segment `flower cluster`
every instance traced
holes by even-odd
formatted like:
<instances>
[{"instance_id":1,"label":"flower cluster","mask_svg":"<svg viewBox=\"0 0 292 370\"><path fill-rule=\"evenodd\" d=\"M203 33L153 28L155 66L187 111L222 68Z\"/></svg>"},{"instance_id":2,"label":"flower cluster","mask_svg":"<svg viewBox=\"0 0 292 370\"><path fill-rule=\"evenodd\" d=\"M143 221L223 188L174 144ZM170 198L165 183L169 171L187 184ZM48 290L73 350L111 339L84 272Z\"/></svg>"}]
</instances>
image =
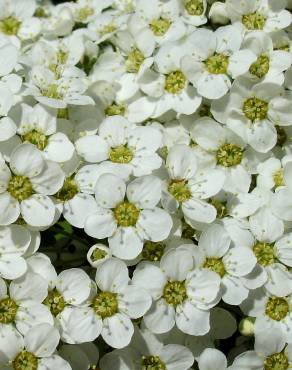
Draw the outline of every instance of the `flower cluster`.
<instances>
[{"instance_id":1,"label":"flower cluster","mask_svg":"<svg viewBox=\"0 0 292 370\"><path fill-rule=\"evenodd\" d=\"M79 0L53 5L50 0L0 0L0 370L288 370L292 365L292 0Z\"/></svg>"}]
</instances>

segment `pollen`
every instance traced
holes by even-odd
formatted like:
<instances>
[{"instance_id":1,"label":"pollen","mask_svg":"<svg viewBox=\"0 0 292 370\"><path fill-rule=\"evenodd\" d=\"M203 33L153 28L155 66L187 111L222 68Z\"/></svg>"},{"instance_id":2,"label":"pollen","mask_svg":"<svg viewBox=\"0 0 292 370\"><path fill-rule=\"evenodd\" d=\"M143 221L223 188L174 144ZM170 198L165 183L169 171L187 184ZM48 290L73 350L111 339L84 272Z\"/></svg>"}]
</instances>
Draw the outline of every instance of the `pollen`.
<instances>
[{"instance_id":1,"label":"pollen","mask_svg":"<svg viewBox=\"0 0 292 370\"><path fill-rule=\"evenodd\" d=\"M189 188L186 180L172 180L172 181L168 187L168 190L171 195L179 202L183 202L189 200L191 197L191 192Z\"/></svg>"},{"instance_id":2,"label":"pollen","mask_svg":"<svg viewBox=\"0 0 292 370\"><path fill-rule=\"evenodd\" d=\"M186 10L189 15L196 16L202 15L204 11L204 7L203 0L184 0L184 5Z\"/></svg>"},{"instance_id":3,"label":"pollen","mask_svg":"<svg viewBox=\"0 0 292 370\"><path fill-rule=\"evenodd\" d=\"M260 55L254 63L250 66L249 71L251 74L259 78L261 78L265 76L268 72L270 67L270 61L268 56L263 54L261 55Z\"/></svg>"},{"instance_id":4,"label":"pollen","mask_svg":"<svg viewBox=\"0 0 292 370\"><path fill-rule=\"evenodd\" d=\"M164 287L162 296L168 304L175 306L176 306L184 302L187 297L187 293L185 283L184 281L168 281Z\"/></svg>"},{"instance_id":5,"label":"pollen","mask_svg":"<svg viewBox=\"0 0 292 370\"><path fill-rule=\"evenodd\" d=\"M46 135L36 130L31 130L33 131L28 132L21 137L24 142L29 142L33 144L34 145L36 145L39 150L44 150L48 144L48 140Z\"/></svg>"},{"instance_id":6,"label":"pollen","mask_svg":"<svg viewBox=\"0 0 292 370\"><path fill-rule=\"evenodd\" d=\"M67 201L71 200L75 195L79 193L79 188L76 182L73 178L69 177L67 178L66 178L62 187L54 196L59 200L64 202Z\"/></svg>"},{"instance_id":7,"label":"pollen","mask_svg":"<svg viewBox=\"0 0 292 370\"><path fill-rule=\"evenodd\" d=\"M28 177L19 175L13 175L10 180L8 184L7 190L11 195L13 197L19 201L22 201L29 198L33 193L33 189L32 184Z\"/></svg>"},{"instance_id":8,"label":"pollen","mask_svg":"<svg viewBox=\"0 0 292 370\"><path fill-rule=\"evenodd\" d=\"M288 303L286 299L281 297L270 297L266 305L265 313L268 316L272 319L276 321L280 321L286 317L288 315L289 311L289 307Z\"/></svg>"},{"instance_id":9,"label":"pollen","mask_svg":"<svg viewBox=\"0 0 292 370\"><path fill-rule=\"evenodd\" d=\"M114 314L118 313L118 305L117 294L115 293L110 292L106 291L102 291L98 293L97 294L93 300L92 305L93 309L96 314L97 315L104 319L104 318L113 316Z\"/></svg>"},{"instance_id":10,"label":"pollen","mask_svg":"<svg viewBox=\"0 0 292 370\"><path fill-rule=\"evenodd\" d=\"M252 12L254 13L247 14L242 16L242 22L245 27L249 30L261 30L264 28L266 21L266 17L261 14L257 12Z\"/></svg>"},{"instance_id":11,"label":"pollen","mask_svg":"<svg viewBox=\"0 0 292 370\"><path fill-rule=\"evenodd\" d=\"M225 267L223 262L221 258L216 258L212 257L210 258L206 258L203 267L208 269L212 271L217 273L222 278L226 273Z\"/></svg>"},{"instance_id":12,"label":"pollen","mask_svg":"<svg viewBox=\"0 0 292 370\"><path fill-rule=\"evenodd\" d=\"M229 57L221 53L215 53L215 54L206 59L205 64L207 71L211 74L226 74L229 63Z\"/></svg>"},{"instance_id":13,"label":"pollen","mask_svg":"<svg viewBox=\"0 0 292 370\"><path fill-rule=\"evenodd\" d=\"M114 210L114 216L118 225L124 227L135 226L137 222L139 217L140 211L133 203L127 202L123 202L116 206Z\"/></svg>"},{"instance_id":14,"label":"pollen","mask_svg":"<svg viewBox=\"0 0 292 370\"><path fill-rule=\"evenodd\" d=\"M155 36L163 36L168 30L170 28L171 22L170 20L166 18L160 17L161 18L154 19L151 21L149 25L151 29Z\"/></svg>"},{"instance_id":15,"label":"pollen","mask_svg":"<svg viewBox=\"0 0 292 370\"><path fill-rule=\"evenodd\" d=\"M243 109L243 112L246 117L247 118L253 122L266 119L267 117L269 107L268 106L268 102L267 102L256 97L250 97L244 101L242 111Z\"/></svg>"},{"instance_id":16,"label":"pollen","mask_svg":"<svg viewBox=\"0 0 292 370\"><path fill-rule=\"evenodd\" d=\"M241 163L243 156L243 149L238 146L234 144L229 143L225 143L217 150L216 154L217 164L221 165L225 167L232 167L237 165Z\"/></svg>"},{"instance_id":17,"label":"pollen","mask_svg":"<svg viewBox=\"0 0 292 370\"><path fill-rule=\"evenodd\" d=\"M120 163L122 164L131 162L134 156L132 150L125 145L120 145L118 146L110 149L109 158L112 162L116 163Z\"/></svg>"},{"instance_id":18,"label":"pollen","mask_svg":"<svg viewBox=\"0 0 292 370\"><path fill-rule=\"evenodd\" d=\"M9 324L13 322L14 322L18 309L18 307L15 301L8 297L7 298L1 299L0 302L0 324Z\"/></svg>"},{"instance_id":19,"label":"pollen","mask_svg":"<svg viewBox=\"0 0 292 370\"><path fill-rule=\"evenodd\" d=\"M167 92L171 94L177 94L179 93L185 88L187 80L183 73L181 71L177 70L172 72L167 75L166 76L165 81L165 85L164 87Z\"/></svg>"}]
</instances>

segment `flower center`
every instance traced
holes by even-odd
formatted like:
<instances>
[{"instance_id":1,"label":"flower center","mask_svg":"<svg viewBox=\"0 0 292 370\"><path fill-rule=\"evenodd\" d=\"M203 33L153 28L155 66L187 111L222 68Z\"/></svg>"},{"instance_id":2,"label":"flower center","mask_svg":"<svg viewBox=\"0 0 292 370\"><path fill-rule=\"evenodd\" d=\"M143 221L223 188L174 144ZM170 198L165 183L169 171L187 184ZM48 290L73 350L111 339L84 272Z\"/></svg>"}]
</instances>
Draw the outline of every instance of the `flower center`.
<instances>
[{"instance_id":1,"label":"flower center","mask_svg":"<svg viewBox=\"0 0 292 370\"><path fill-rule=\"evenodd\" d=\"M105 114L108 116L119 115L123 116L124 115L126 110L126 106L124 104L120 104L114 103L112 105L108 106L105 110Z\"/></svg>"},{"instance_id":2,"label":"flower center","mask_svg":"<svg viewBox=\"0 0 292 370\"><path fill-rule=\"evenodd\" d=\"M217 164L221 165L225 167L230 167L235 166L241 163L243 155L243 149L238 146L234 144L229 143L225 143L217 150L216 154Z\"/></svg>"},{"instance_id":3,"label":"flower center","mask_svg":"<svg viewBox=\"0 0 292 370\"><path fill-rule=\"evenodd\" d=\"M286 355L282 352L278 353L275 353L267 357L264 362L264 370L285 370L289 368L289 361Z\"/></svg>"},{"instance_id":4,"label":"flower center","mask_svg":"<svg viewBox=\"0 0 292 370\"><path fill-rule=\"evenodd\" d=\"M224 263L223 263L221 258L216 258L212 257L210 258L206 258L203 267L215 272L220 275L221 279L226 273Z\"/></svg>"},{"instance_id":5,"label":"flower center","mask_svg":"<svg viewBox=\"0 0 292 370\"><path fill-rule=\"evenodd\" d=\"M130 73L136 73L139 71L140 67L143 62L145 58L143 54L139 49L135 48L129 53L127 58L126 61L126 71Z\"/></svg>"},{"instance_id":6,"label":"flower center","mask_svg":"<svg viewBox=\"0 0 292 370\"><path fill-rule=\"evenodd\" d=\"M78 22L82 22L86 21L88 17L94 14L94 9L88 6L78 9L77 13L76 13L75 17Z\"/></svg>"},{"instance_id":7,"label":"flower center","mask_svg":"<svg viewBox=\"0 0 292 370\"><path fill-rule=\"evenodd\" d=\"M228 214L227 206L227 202L222 202L217 199L210 199L209 202L212 205L216 208L217 214L217 218L221 219L227 216Z\"/></svg>"},{"instance_id":8,"label":"flower center","mask_svg":"<svg viewBox=\"0 0 292 370\"><path fill-rule=\"evenodd\" d=\"M69 177L67 178L66 178L62 187L54 196L59 200L63 202L71 200L75 195L79 193L79 188L75 180Z\"/></svg>"},{"instance_id":9,"label":"flower center","mask_svg":"<svg viewBox=\"0 0 292 370\"><path fill-rule=\"evenodd\" d=\"M28 177L19 175L13 175L10 180L8 184L7 190L13 197L19 201L25 200L26 199L30 197L33 193L33 188L31 182Z\"/></svg>"},{"instance_id":10,"label":"flower center","mask_svg":"<svg viewBox=\"0 0 292 370\"><path fill-rule=\"evenodd\" d=\"M165 85L164 87L167 92L171 94L177 94L179 93L185 88L186 82L187 81L184 75L181 71L177 70L172 72L167 75L166 76L165 81Z\"/></svg>"},{"instance_id":11,"label":"flower center","mask_svg":"<svg viewBox=\"0 0 292 370\"><path fill-rule=\"evenodd\" d=\"M114 210L114 216L117 222L118 226L127 227L131 226L135 226L139 217L140 211L133 203L127 202L123 202L116 206Z\"/></svg>"},{"instance_id":12,"label":"flower center","mask_svg":"<svg viewBox=\"0 0 292 370\"><path fill-rule=\"evenodd\" d=\"M94 250L90 257L90 259L94 262L98 261L99 260L103 259L107 256L107 252L101 249L98 248Z\"/></svg>"},{"instance_id":13,"label":"flower center","mask_svg":"<svg viewBox=\"0 0 292 370\"><path fill-rule=\"evenodd\" d=\"M279 170L273 174L273 179L276 187L282 186L286 185L284 183L284 174L283 169L281 169Z\"/></svg>"},{"instance_id":14,"label":"flower center","mask_svg":"<svg viewBox=\"0 0 292 370\"><path fill-rule=\"evenodd\" d=\"M107 24L107 26L106 24L100 32L101 35L103 36L110 33L114 32L116 30L116 26L113 24Z\"/></svg>"},{"instance_id":15,"label":"flower center","mask_svg":"<svg viewBox=\"0 0 292 370\"><path fill-rule=\"evenodd\" d=\"M211 56L205 61L205 65L207 70L210 74L226 74L229 62L229 57L221 53L217 54L216 52L215 54Z\"/></svg>"},{"instance_id":16,"label":"flower center","mask_svg":"<svg viewBox=\"0 0 292 370\"><path fill-rule=\"evenodd\" d=\"M142 254L143 259L151 261L160 261L165 249L165 244L161 242L157 242L147 241L144 244Z\"/></svg>"},{"instance_id":17,"label":"flower center","mask_svg":"<svg viewBox=\"0 0 292 370\"><path fill-rule=\"evenodd\" d=\"M249 71L252 75L254 75L259 78L261 78L265 76L268 72L269 71L270 63L269 57L263 54L261 55L260 55L254 63L250 66Z\"/></svg>"},{"instance_id":18,"label":"flower center","mask_svg":"<svg viewBox=\"0 0 292 370\"><path fill-rule=\"evenodd\" d=\"M56 55L57 59L57 63L60 64L65 64L67 62L69 55L69 53L65 51L61 50L58 50L57 54Z\"/></svg>"},{"instance_id":19,"label":"flower center","mask_svg":"<svg viewBox=\"0 0 292 370\"><path fill-rule=\"evenodd\" d=\"M120 145L114 148L111 148L109 155L109 158L112 162L117 163L129 163L133 159L134 155L131 149L130 149L125 145Z\"/></svg>"},{"instance_id":20,"label":"flower center","mask_svg":"<svg viewBox=\"0 0 292 370\"><path fill-rule=\"evenodd\" d=\"M249 30L261 30L263 29L266 22L266 17L261 14L257 12L252 13L248 14L242 16L242 22L245 27Z\"/></svg>"},{"instance_id":21,"label":"flower center","mask_svg":"<svg viewBox=\"0 0 292 370\"><path fill-rule=\"evenodd\" d=\"M62 99L63 97L63 96L58 90L58 85L56 84L49 84L46 88L41 91L43 96L54 99Z\"/></svg>"},{"instance_id":22,"label":"flower center","mask_svg":"<svg viewBox=\"0 0 292 370\"><path fill-rule=\"evenodd\" d=\"M62 295L55 289L50 291L49 291L47 296L43 302L50 310L53 315L56 316L64 310L66 304L64 299Z\"/></svg>"},{"instance_id":23,"label":"flower center","mask_svg":"<svg viewBox=\"0 0 292 370\"><path fill-rule=\"evenodd\" d=\"M286 299L281 297L270 297L266 305L265 313L271 318L274 320L279 321L285 318L289 312L289 306Z\"/></svg>"},{"instance_id":24,"label":"flower center","mask_svg":"<svg viewBox=\"0 0 292 370\"><path fill-rule=\"evenodd\" d=\"M162 296L168 304L175 306L176 306L182 303L187 297L187 293L185 283L185 281L168 281L163 290L163 294Z\"/></svg>"},{"instance_id":25,"label":"flower center","mask_svg":"<svg viewBox=\"0 0 292 370\"><path fill-rule=\"evenodd\" d=\"M154 19L151 21L149 25L151 29L155 36L163 36L168 30L171 24L171 21L168 19L161 17L160 18Z\"/></svg>"},{"instance_id":26,"label":"flower center","mask_svg":"<svg viewBox=\"0 0 292 370\"><path fill-rule=\"evenodd\" d=\"M266 101L259 99L256 97L250 97L244 101L242 111L243 109L243 112L246 117L247 118L253 122L257 120L262 120L266 118L267 117L268 109L268 104Z\"/></svg>"},{"instance_id":27,"label":"flower center","mask_svg":"<svg viewBox=\"0 0 292 370\"><path fill-rule=\"evenodd\" d=\"M204 11L204 7L203 0L184 0L184 5L186 10L189 15L197 16L202 15Z\"/></svg>"},{"instance_id":28,"label":"flower center","mask_svg":"<svg viewBox=\"0 0 292 370\"><path fill-rule=\"evenodd\" d=\"M48 18L49 16L49 15L44 8L40 6L41 7L37 7L35 12L34 15L35 17L40 18Z\"/></svg>"},{"instance_id":29,"label":"flower center","mask_svg":"<svg viewBox=\"0 0 292 370\"><path fill-rule=\"evenodd\" d=\"M179 202L183 202L190 199L191 197L191 192L187 184L187 181L185 180L172 180L168 187L168 190L171 195Z\"/></svg>"},{"instance_id":30,"label":"flower center","mask_svg":"<svg viewBox=\"0 0 292 370\"><path fill-rule=\"evenodd\" d=\"M263 266L267 266L275 262L274 247L273 245L263 242L257 242L253 247L253 251L256 257L259 264Z\"/></svg>"},{"instance_id":31,"label":"flower center","mask_svg":"<svg viewBox=\"0 0 292 370\"><path fill-rule=\"evenodd\" d=\"M69 112L68 108L59 108L57 111L57 118L60 119L64 119L68 120L69 118Z\"/></svg>"},{"instance_id":32,"label":"flower center","mask_svg":"<svg viewBox=\"0 0 292 370\"><path fill-rule=\"evenodd\" d=\"M15 319L18 308L17 303L16 305L15 301L8 297L7 298L1 299L0 302L0 324L8 324L12 323Z\"/></svg>"},{"instance_id":33,"label":"flower center","mask_svg":"<svg viewBox=\"0 0 292 370\"><path fill-rule=\"evenodd\" d=\"M0 20L0 32L9 35L15 35L17 34L21 24L21 22L15 18L11 16Z\"/></svg>"},{"instance_id":34,"label":"flower center","mask_svg":"<svg viewBox=\"0 0 292 370\"><path fill-rule=\"evenodd\" d=\"M35 145L36 145L39 150L44 150L48 143L48 140L45 134L39 132L35 130L32 130L32 131L25 133L27 134L22 135L22 140L25 142L29 142Z\"/></svg>"},{"instance_id":35,"label":"flower center","mask_svg":"<svg viewBox=\"0 0 292 370\"><path fill-rule=\"evenodd\" d=\"M142 370L166 370L166 365L162 362L158 356L142 356L141 369Z\"/></svg>"},{"instance_id":36,"label":"flower center","mask_svg":"<svg viewBox=\"0 0 292 370\"><path fill-rule=\"evenodd\" d=\"M18 370L37 370L38 368L38 360L36 356L33 353L25 351L23 351L19 353L15 359L12 364L13 365L13 369Z\"/></svg>"},{"instance_id":37,"label":"flower center","mask_svg":"<svg viewBox=\"0 0 292 370\"><path fill-rule=\"evenodd\" d=\"M110 317L117 313L118 313L118 305L117 294L115 293L104 291L102 291L98 293L97 294L93 300L93 309L96 314L102 318Z\"/></svg>"}]
</instances>

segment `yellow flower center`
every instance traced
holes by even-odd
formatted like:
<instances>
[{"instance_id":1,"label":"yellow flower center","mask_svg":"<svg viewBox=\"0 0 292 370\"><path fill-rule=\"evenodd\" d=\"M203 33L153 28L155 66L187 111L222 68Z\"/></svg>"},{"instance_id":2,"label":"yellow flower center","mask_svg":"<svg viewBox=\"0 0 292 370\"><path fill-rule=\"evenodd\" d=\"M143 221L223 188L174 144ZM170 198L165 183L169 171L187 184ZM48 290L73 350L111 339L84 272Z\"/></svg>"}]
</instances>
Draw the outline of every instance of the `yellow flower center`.
<instances>
[{"instance_id":1,"label":"yellow flower center","mask_svg":"<svg viewBox=\"0 0 292 370\"><path fill-rule=\"evenodd\" d=\"M94 9L88 6L81 8L76 12L75 17L78 22L83 22L87 20L87 18L94 14Z\"/></svg>"},{"instance_id":2,"label":"yellow flower center","mask_svg":"<svg viewBox=\"0 0 292 370\"><path fill-rule=\"evenodd\" d=\"M113 212L114 212L114 216L118 225L124 227L135 226L138 220L140 212L140 210L132 203L125 201L116 206L116 207Z\"/></svg>"},{"instance_id":3,"label":"yellow flower center","mask_svg":"<svg viewBox=\"0 0 292 370\"><path fill-rule=\"evenodd\" d=\"M145 58L143 54L139 49L135 48L129 53L127 58L126 61L126 71L130 73L136 73L139 71L140 67L143 62Z\"/></svg>"},{"instance_id":4,"label":"yellow flower center","mask_svg":"<svg viewBox=\"0 0 292 370\"><path fill-rule=\"evenodd\" d=\"M141 366L141 370L166 370L166 366L161 360L158 356L153 356L149 355L151 356L143 356L142 359Z\"/></svg>"},{"instance_id":5,"label":"yellow flower center","mask_svg":"<svg viewBox=\"0 0 292 370\"><path fill-rule=\"evenodd\" d=\"M31 182L28 177L19 175L13 175L10 180L8 184L7 190L11 195L12 196L19 201L22 201L30 197L33 193L33 188Z\"/></svg>"},{"instance_id":6,"label":"yellow flower center","mask_svg":"<svg viewBox=\"0 0 292 370\"><path fill-rule=\"evenodd\" d=\"M284 174L283 169L281 169L279 170L273 174L273 179L276 187L283 186L285 185L284 180Z\"/></svg>"},{"instance_id":7,"label":"yellow flower center","mask_svg":"<svg viewBox=\"0 0 292 370\"><path fill-rule=\"evenodd\" d=\"M275 353L267 357L264 362L264 370L287 370L289 367L289 361L285 353L281 352L279 353Z\"/></svg>"},{"instance_id":8,"label":"yellow flower center","mask_svg":"<svg viewBox=\"0 0 292 370\"><path fill-rule=\"evenodd\" d=\"M0 20L0 32L9 35L17 35L18 32L21 25L21 22L17 19L11 16Z\"/></svg>"},{"instance_id":9,"label":"yellow flower center","mask_svg":"<svg viewBox=\"0 0 292 370\"><path fill-rule=\"evenodd\" d=\"M37 370L38 368L38 358L32 353L27 351L23 351L19 353L12 363L13 369L16 370Z\"/></svg>"},{"instance_id":10,"label":"yellow flower center","mask_svg":"<svg viewBox=\"0 0 292 370\"><path fill-rule=\"evenodd\" d=\"M113 104L109 106L105 109L105 113L107 116L111 116L118 115L124 116L126 110L126 106L123 104L113 103Z\"/></svg>"},{"instance_id":11,"label":"yellow flower center","mask_svg":"<svg viewBox=\"0 0 292 370\"><path fill-rule=\"evenodd\" d=\"M227 202L222 202L217 199L211 199L210 198L209 203L215 207L217 212L217 216L216 217L220 219L226 217L228 215Z\"/></svg>"},{"instance_id":12,"label":"yellow flower center","mask_svg":"<svg viewBox=\"0 0 292 370\"><path fill-rule=\"evenodd\" d=\"M229 62L229 57L221 53L215 53L215 54L211 56L205 61L205 65L207 70L210 74L226 74Z\"/></svg>"},{"instance_id":13,"label":"yellow flower center","mask_svg":"<svg viewBox=\"0 0 292 370\"><path fill-rule=\"evenodd\" d=\"M234 144L229 143L225 143L217 150L216 154L217 164L221 165L225 167L230 167L235 166L241 163L243 156L243 149L238 146Z\"/></svg>"},{"instance_id":14,"label":"yellow flower center","mask_svg":"<svg viewBox=\"0 0 292 370\"><path fill-rule=\"evenodd\" d=\"M175 306L176 306L184 302L184 301L187 297L187 293L185 283L184 281L168 281L164 287L162 296L168 304Z\"/></svg>"},{"instance_id":15,"label":"yellow flower center","mask_svg":"<svg viewBox=\"0 0 292 370\"><path fill-rule=\"evenodd\" d=\"M189 15L196 16L202 15L204 11L204 7L203 0L184 0L184 5L186 10Z\"/></svg>"},{"instance_id":16,"label":"yellow flower center","mask_svg":"<svg viewBox=\"0 0 292 370\"><path fill-rule=\"evenodd\" d=\"M264 28L266 21L266 17L261 14L257 12L252 13L248 14L242 16L242 22L245 27L249 30L261 30Z\"/></svg>"},{"instance_id":17,"label":"yellow flower center","mask_svg":"<svg viewBox=\"0 0 292 370\"><path fill-rule=\"evenodd\" d=\"M167 75L166 76L165 81L165 85L164 87L167 92L171 94L177 94L179 93L185 88L187 80L183 73L181 71L177 70L172 72Z\"/></svg>"},{"instance_id":18,"label":"yellow flower center","mask_svg":"<svg viewBox=\"0 0 292 370\"><path fill-rule=\"evenodd\" d=\"M48 140L45 134L42 133L37 131L38 130L33 130L29 132L28 132L21 137L24 142L29 142L33 144L34 145L36 145L39 150L44 150L46 147L48 143Z\"/></svg>"},{"instance_id":19,"label":"yellow flower center","mask_svg":"<svg viewBox=\"0 0 292 370\"><path fill-rule=\"evenodd\" d=\"M103 259L107 256L107 252L104 250L98 248L94 250L90 257L90 259L94 262L98 261L99 260Z\"/></svg>"},{"instance_id":20,"label":"yellow flower center","mask_svg":"<svg viewBox=\"0 0 292 370\"><path fill-rule=\"evenodd\" d=\"M105 35L113 32L116 31L116 26L113 24L107 24L107 26L106 24L100 32L100 33L103 37Z\"/></svg>"},{"instance_id":21,"label":"yellow flower center","mask_svg":"<svg viewBox=\"0 0 292 370\"><path fill-rule=\"evenodd\" d=\"M151 29L155 36L163 36L168 30L171 24L171 22L170 20L166 18L160 17L161 18L154 19L151 21L149 25Z\"/></svg>"},{"instance_id":22,"label":"yellow flower center","mask_svg":"<svg viewBox=\"0 0 292 370\"><path fill-rule=\"evenodd\" d=\"M223 263L221 258L217 258L211 257L206 259L203 266L203 267L208 269L219 274L221 278L226 274L224 263Z\"/></svg>"},{"instance_id":23,"label":"yellow flower center","mask_svg":"<svg viewBox=\"0 0 292 370\"><path fill-rule=\"evenodd\" d=\"M256 257L259 264L263 266L267 266L275 262L274 247L274 245L268 243L262 242L257 242L253 247L253 251Z\"/></svg>"},{"instance_id":24,"label":"yellow flower center","mask_svg":"<svg viewBox=\"0 0 292 370\"><path fill-rule=\"evenodd\" d=\"M265 76L268 73L270 65L270 61L268 56L263 54L261 55L260 55L254 63L250 66L249 71L251 74L259 78L261 78Z\"/></svg>"},{"instance_id":25,"label":"yellow flower center","mask_svg":"<svg viewBox=\"0 0 292 370\"><path fill-rule=\"evenodd\" d=\"M160 242L158 242L146 241L144 244L142 254L143 259L151 261L160 261L166 247L164 243Z\"/></svg>"},{"instance_id":26,"label":"yellow flower center","mask_svg":"<svg viewBox=\"0 0 292 370\"><path fill-rule=\"evenodd\" d=\"M271 318L276 321L280 321L286 317L288 315L289 311L289 307L288 303L286 299L281 297L270 297L266 305L265 313Z\"/></svg>"},{"instance_id":27,"label":"yellow flower center","mask_svg":"<svg viewBox=\"0 0 292 370\"><path fill-rule=\"evenodd\" d=\"M132 158L133 160L134 155L131 149L130 149L125 145L120 145L120 146L113 148L112 147L109 154L109 158L112 162L117 163L122 163L122 164L131 162Z\"/></svg>"},{"instance_id":28,"label":"yellow flower center","mask_svg":"<svg viewBox=\"0 0 292 370\"><path fill-rule=\"evenodd\" d=\"M168 187L168 190L171 195L179 202L183 202L189 200L191 197L191 192L187 184L187 181L185 180L172 180Z\"/></svg>"},{"instance_id":29,"label":"yellow flower center","mask_svg":"<svg viewBox=\"0 0 292 370\"><path fill-rule=\"evenodd\" d=\"M56 316L63 311L66 305L65 301L62 295L55 289L50 291L49 291L47 296L43 302L50 310L52 314L52 315Z\"/></svg>"},{"instance_id":30,"label":"yellow flower center","mask_svg":"<svg viewBox=\"0 0 292 370\"><path fill-rule=\"evenodd\" d=\"M98 293L97 294L93 300L92 305L93 309L96 314L102 318L110 317L117 313L118 313L118 305L117 294L115 293L110 292L106 291L102 291Z\"/></svg>"},{"instance_id":31,"label":"yellow flower center","mask_svg":"<svg viewBox=\"0 0 292 370\"><path fill-rule=\"evenodd\" d=\"M18 307L15 301L8 297L7 298L1 299L0 302L0 324L9 324L13 322L14 322L15 318L17 313Z\"/></svg>"},{"instance_id":32,"label":"yellow flower center","mask_svg":"<svg viewBox=\"0 0 292 370\"><path fill-rule=\"evenodd\" d=\"M66 178L62 187L54 196L59 200L63 202L71 200L75 195L79 193L79 188L75 180L69 177L67 178Z\"/></svg>"},{"instance_id":33,"label":"yellow flower center","mask_svg":"<svg viewBox=\"0 0 292 370\"><path fill-rule=\"evenodd\" d=\"M49 84L46 88L41 91L43 96L47 97L48 98L57 99L61 99L63 98L63 94L58 90L58 85L56 84Z\"/></svg>"},{"instance_id":34,"label":"yellow flower center","mask_svg":"<svg viewBox=\"0 0 292 370\"><path fill-rule=\"evenodd\" d=\"M269 107L268 106L268 102L265 101L257 98L258 97L253 97L246 99L243 104L243 108L242 109L244 114L247 118L253 122L259 120L263 120L267 118L268 111Z\"/></svg>"}]
</instances>

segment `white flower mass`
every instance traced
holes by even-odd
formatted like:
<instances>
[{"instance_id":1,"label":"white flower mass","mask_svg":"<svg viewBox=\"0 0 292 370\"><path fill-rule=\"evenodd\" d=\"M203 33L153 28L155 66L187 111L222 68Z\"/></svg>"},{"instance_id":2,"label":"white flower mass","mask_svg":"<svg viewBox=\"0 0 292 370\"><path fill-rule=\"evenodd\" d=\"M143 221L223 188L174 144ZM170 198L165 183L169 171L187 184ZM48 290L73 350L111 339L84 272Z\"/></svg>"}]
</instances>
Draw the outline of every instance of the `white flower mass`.
<instances>
[{"instance_id":1,"label":"white flower mass","mask_svg":"<svg viewBox=\"0 0 292 370\"><path fill-rule=\"evenodd\" d=\"M76 0L70 1L34 0L0 0L0 370L292 370L292 0Z\"/></svg>"}]
</instances>

